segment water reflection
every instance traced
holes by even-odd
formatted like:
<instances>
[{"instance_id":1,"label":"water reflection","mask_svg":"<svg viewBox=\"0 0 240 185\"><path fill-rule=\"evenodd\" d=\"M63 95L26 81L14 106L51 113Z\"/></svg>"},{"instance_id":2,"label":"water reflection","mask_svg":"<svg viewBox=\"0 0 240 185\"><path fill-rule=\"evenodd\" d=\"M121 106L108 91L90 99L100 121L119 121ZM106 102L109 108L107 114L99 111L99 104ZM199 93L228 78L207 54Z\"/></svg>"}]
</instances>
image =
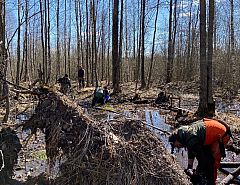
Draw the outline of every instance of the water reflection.
<instances>
[{"instance_id":1,"label":"water reflection","mask_svg":"<svg viewBox=\"0 0 240 185\"><path fill-rule=\"evenodd\" d=\"M17 122L15 123L21 123L25 121L29 120L30 116L28 114L24 113L16 115L15 121Z\"/></svg>"}]
</instances>

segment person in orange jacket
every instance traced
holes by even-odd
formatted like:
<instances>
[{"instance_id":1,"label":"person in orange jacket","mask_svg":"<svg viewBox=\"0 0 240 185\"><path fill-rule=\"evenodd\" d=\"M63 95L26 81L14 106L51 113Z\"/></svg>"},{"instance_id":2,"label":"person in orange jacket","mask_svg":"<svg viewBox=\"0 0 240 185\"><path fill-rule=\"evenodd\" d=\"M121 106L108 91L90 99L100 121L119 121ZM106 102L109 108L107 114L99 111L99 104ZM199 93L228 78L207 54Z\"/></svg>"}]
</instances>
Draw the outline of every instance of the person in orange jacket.
<instances>
[{"instance_id":1,"label":"person in orange jacket","mask_svg":"<svg viewBox=\"0 0 240 185\"><path fill-rule=\"evenodd\" d=\"M229 126L225 123L219 120L205 118L201 120L196 122L191 125L181 127L174 131L169 137L169 141L172 147L172 152L174 151L174 147L180 148L184 147L188 149L188 165L187 169L192 169L195 156L198 161L198 165L196 170L197 174L201 174L201 177L204 177L208 185L212 185L216 184L217 170L220 166L221 158L226 156L225 153L225 147L230 139L231 133Z\"/></svg>"}]
</instances>

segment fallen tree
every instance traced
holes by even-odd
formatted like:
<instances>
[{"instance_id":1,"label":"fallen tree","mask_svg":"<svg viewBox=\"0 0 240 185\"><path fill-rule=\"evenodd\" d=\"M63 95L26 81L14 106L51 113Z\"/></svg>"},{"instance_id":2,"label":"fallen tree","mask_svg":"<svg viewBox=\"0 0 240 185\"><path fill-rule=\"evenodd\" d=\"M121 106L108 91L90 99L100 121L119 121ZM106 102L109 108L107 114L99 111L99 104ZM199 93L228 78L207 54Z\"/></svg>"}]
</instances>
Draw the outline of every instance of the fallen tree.
<instances>
[{"instance_id":1,"label":"fallen tree","mask_svg":"<svg viewBox=\"0 0 240 185\"><path fill-rule=\"evenodd\" d=\"M39 127L45 134L47 157L51 160L51 167L60 155L63 160L59 167L60 171L58 176L54 180L54 184L58 185L63 184L74 185L79 184L88 185L93 184L126 185L135 184L139 185L154 184L182 184L186 185L190 183L187 177L171 155L167 152L162 143L149 129L147 129L141 121L132 120L105 122L95 122L83 114L83 109L79 107L73 102L59 92L55 91L46 91L39 96L39 102L32 117L24 124L23 129L32 129L32 134L36 132Z\"/></svg>"}]
</instances>

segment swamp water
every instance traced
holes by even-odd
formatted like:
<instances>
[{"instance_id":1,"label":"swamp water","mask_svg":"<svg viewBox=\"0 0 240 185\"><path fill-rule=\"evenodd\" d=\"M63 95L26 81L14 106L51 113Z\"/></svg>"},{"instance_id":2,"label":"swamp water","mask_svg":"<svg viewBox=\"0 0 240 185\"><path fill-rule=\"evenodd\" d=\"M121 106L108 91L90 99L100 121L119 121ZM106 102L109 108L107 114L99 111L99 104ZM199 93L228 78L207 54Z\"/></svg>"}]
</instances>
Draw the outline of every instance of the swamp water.
<instances>
[{"instance_id":1,"label":"swamp water","mask_svg":"<svg viewBox=\"0 0 240 185\"><path fill-rule=\"evenodd\" d=\"M16 167L14 178L21 181L25 180L29 176L36 176L46 171L48 166L47 164L45 147L45 141L44 134L40 134L35 142L34 140L32 145L26 148L21 151L18 164ZM171 132L172 128L165 122L166 117L160 114L159 110L153 109L152 110L148 109L142 110L136 110L132 111L124 110L122 114L128 118L135 119L139 119L145 121L148 128L158 136L161 140L168 151L171 152L171 147L168 141L168 135L153 127L156 127L166 131ZM186 168L187 164L187 151L183 149L175 150L174 154L178 162L182 168ZM233 162L240 161L240 157L231 152L227 152L227 156L223 161ZM118 114L112 112L108 112L105 116L102 115L100 119L109 121L114 119ZM19 115L16 119L16 123L21 123L29 119L28 115L22 114L24 115ZM19 131L18 133L20 138L23 140L29 135L28 131L23 132ZM218 180L219 183L225 176L220 174ZM91 112L86 109L85 114L91 114ZM195 166L198 164L195 160ZM230 171L235 169L229 169Z\"/></svg>"}]
</instances>

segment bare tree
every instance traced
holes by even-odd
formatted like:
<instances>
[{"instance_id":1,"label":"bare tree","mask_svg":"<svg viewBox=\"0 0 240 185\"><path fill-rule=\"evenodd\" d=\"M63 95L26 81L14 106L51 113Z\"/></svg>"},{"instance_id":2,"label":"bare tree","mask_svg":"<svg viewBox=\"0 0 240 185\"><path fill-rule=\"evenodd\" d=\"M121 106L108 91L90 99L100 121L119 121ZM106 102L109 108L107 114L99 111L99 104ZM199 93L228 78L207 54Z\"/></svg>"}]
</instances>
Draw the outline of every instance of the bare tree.
<instances>
[{"instance_id":1,"label":"bare tree","mask_svg":"<svg viewBox=\"0 0 240 185\"><path fill-rule=\"evenodd\" d=\"M173 57L172 53L173 55L172 49L173 45L172 36L172 10L173 2L174 1L170 0L169 9L170 7L169 16L169 26L168 30L169 28L168 35L168 55L167 66L167 70L166 83L167 83L171 82L172 78L172 67Z\"/></svg>"},{"instance_id":2,"label":"bare tree","mask_svg":"<svg viewBox=\"0 0 240 185\"><path fill-rule=\"evenodd\" d=\"M18 0L18 29L17 44L17 60L16 64L17 62L16 71L16 84L19 85L20 79L20 56L21 58L20 49L20 44L21 34L20 23L21 25L20 13L21 9L20 0Z\"/></svg>"},{"instance_id":3,"label":"bare tree","mask_svg":"<svg viewBox=\"0 0 240 185\"><path fill-rule=\"evenodd\" d=\"M67 50L68 54L67 53L68 57L68 62L67 60L68 66L68 73L70 77L71 71L71 30L72 32L71 27L71 0L69 0L69 8L70 6L69 11L69 24L68 39L68 52Z\"/></svg>"},{"instance_id":4,"label":"bare tree","mask_svg":"<svg viewBox=\"0 0 240 185\"><path fill-rule=\"evenodd\" d=\"M61 69L60 54L60 38L59 23L59 8L60 10L59 0L55 0L57 1L56 4L57 2L56 15L56 23L57 21L56 27L57 31L56 29L57 33L57 49L56 64L57 62L56 66L57 64L56 77L56 81L59 78Z\"/></svg>"},{"instance_id":5,"label":"bare tree","mask_svg":"<svg viewBox=\"0 0 240 185\"><path fill-rule=\"evenodd\" d=\"M44 18L42 4L42 0L39 0L40 8L40 13L41 29L41 38L42 54L42 69L41 69L41 64L39 68L40 68L39 70L42 74L41 77L42 75L41 79L43 80L43 83L46 83L46 68L45 64L46 60L45 53L46 55L45 51L46 47L45 49L44 34L44 20L43 20Z\"/></svg>"},{"instance_id":6,"label":"bare tree","mask_svg":"<svg viewBox=\"0 0 240 185\"><path fill-rule=\"evenodd\" d=\"M98 87L99 86L98 81L97 68L97 64L98 58L97 56L96 33L97 35L96 30L96 19L95 4L95 0L91 0L90 2L91 14L90 12L91 18L91 27L92 43L92 76L96 77L94 78L96 79L92 78L95 80L96 87Z\"/></svg>"},{"instance_id":7,"label":"bare tree","mask_svg":"<svg viewBox=\"0 0 240 185\"><path fill-rule=\"evenodd\" d=\"M77 62L79 68L80 65L80 36L79 21L79 12L78 1L80 0L75 0L75 14L76 24L77 34L76 32L77 36Z\"/></svg>"},{"instance_id":8,"label":"bare tree","mask_svg":"<svg viewBox=\"0 0 240 185\"><path fill-rule=\"evenodd\" d=\"M89 71L90 67L89 62L90 57L89 46L89 20L88 11L89 13L88 6L88 0L86 0L86 82L87 82L86 86L89 86L90 81L89 78Z\"/></svg>"},{"instance_id":9,"label":"bare tree","mask_svg":"<svg viewBox=\"0 0 240 185\"><path fill-rule=\"evenodd\" d=\"M4 81L0 80L0 98L1 96L5 97L6 102L5 107L6 107L6 111L3 120L3 122L7 122L9 117L10 110L9 91L8 85L5 80L6 80L7 72L7 52L5 46L5 24L6 10L6 6L5 1L0 0L0 79L4 79Z\"/></svg>"},{"instance_id":10,"label":"bare tree","mask_svg":"<svg viewBox=\"0 0 240 185\"><path fill-rule=\"evenodd\" d=\"M215 5L215 4L214 0L210 1L209 2L209 13L208 30L208 45L207 47L208 51L207 60L208 58L207 71L207 99L208 111L208 115L213 115L215 112L215 106L213 100L212 83L212 68L213 50L213 36L214 26L213 28L214 23Z\"/></svg>"},{"instance_id":11,"label":"bare tree","mask_svg":"<svg viewBox=\"0 0 240 185\"><path fill-rule=\"evenodd\" d=\"M147 87L148 88L150 87L152 72L153 65L154 59L155 46L155 42L157 27L158 14L159 10L159 6L160 0L158 0L157 3L157 7L155 19L154 28L153 38L152 45L151 58L149 72Z\"/></svg>"},{"instance_id":12,"label":"bare tree","mask_svg":"<svg viewBox=\"0 0 240 185\"><path fill-rule=\"evenodd\" d=\"M67 27L67 1L65 0L64 3L64 31L63 35L64 39L63 37L64 41L64 47L63 45L64 49L63 49L64 51L64 73L67 74L67 42L66 44L67 40L67 29L66 31Z\"/></svg>"},{"instance_id":13,"label":"bare tree","mask_svg":"<svg viewBox=\"0 0 240 185\"><path fill-rule=\"evenodd\" d=\"M122 66L123 68L122 61L122 53L123 47L122 49L123 41L123 9L124 11L123 6L123 0L120 0L120 5L121 3L120 10L120 26L119 41L119 57L120 73L120 81L124 80L122 78Z\"/></svg>"},{"instance_id":14,"label":"bare tree","mask_svg":"<svg viewBox=\"0 0 240 185\"><path fill-rule=\"evenodd\" d=\"M141 19L142 17L141 21L142 25L141 28L141 88L145 88L146 87L145 74L145 10L146 2L145 0L141 0L142 4L141 7L142 5L142 14Z\"/></svg>"},{"instance_id":15,"label":"bare tree","mask_svg":"<svg viewBox=\"0 0 240 185\"><path fill-rule=\"evenodd\" d=\"M114 93L116 93L120 92L120 86L119 82L120 74L120 68L118 52L119 51L118 36L118 20L119 4L119 0L114 0L113 9L113 15L112 20L113 18L112 33L112 76L113 88Z\"/></svg>"},{"instance_id":16,"label":"bare tree","mask_svg":"<svg viewBox=\"0 0 240 185\"><path fill-rule=\"evenodd\" d=\"M24 78L23 76L24 81L27 81L28 71L28 4L29 4L28 0L26 0L25 3L25 28L24 43L24 61L25 65L24 70Z\"/></svg>"},{"instance_id":17,"label":"bare tree","mask_svg":"<svg viewBox=\"0 0 240 185\"><path fill-rule=\"evenodd\" d=\"M110 17L112 16L110 16L111 8L110 10L111 4L111 0L109 0L108 5L109 5L108 12L108 41L107 56L107 70L106 68L107 74L107 79L109 85L110 82L110 29L111 21Z\"/></svg>"},{"instance_id":18,"label":"bare tree","mask_svg":"<svg viewBox=\"0 0 240 185\"><path fill-rule=\"evenodd\" d=\"M51 46L50 42L51 40L50 36L51 38L50 34L51 36L50 31L50 2L51 1L47 0L47 8L46 13L47 11L47 16L46 20L47 22L46 27L47 33L46 37L47 41L47 55L48 61L47 65L48 63L47 67L48 65L47 76L47 82L49 83L51 78L52 70L51 52Z\"/></svg>"},{"instance_id":19,"label":"bare tree","mask_svg":"<svg viewBox=\"0 0 240 185\"><path fill-rule=\"evenodd\" d=\"M200 86L199 97L200 97L198 110L198 114L201 116L211 115L214 114L214 110L215 108L213 103L212 92L212 62L213 42L213 34L214 12L214 1L210 1L209 6L209 16L208 43L208 59L207 61L206 44L206 1L204 0L200 0Z\"/></svg>"}]
</instances>

